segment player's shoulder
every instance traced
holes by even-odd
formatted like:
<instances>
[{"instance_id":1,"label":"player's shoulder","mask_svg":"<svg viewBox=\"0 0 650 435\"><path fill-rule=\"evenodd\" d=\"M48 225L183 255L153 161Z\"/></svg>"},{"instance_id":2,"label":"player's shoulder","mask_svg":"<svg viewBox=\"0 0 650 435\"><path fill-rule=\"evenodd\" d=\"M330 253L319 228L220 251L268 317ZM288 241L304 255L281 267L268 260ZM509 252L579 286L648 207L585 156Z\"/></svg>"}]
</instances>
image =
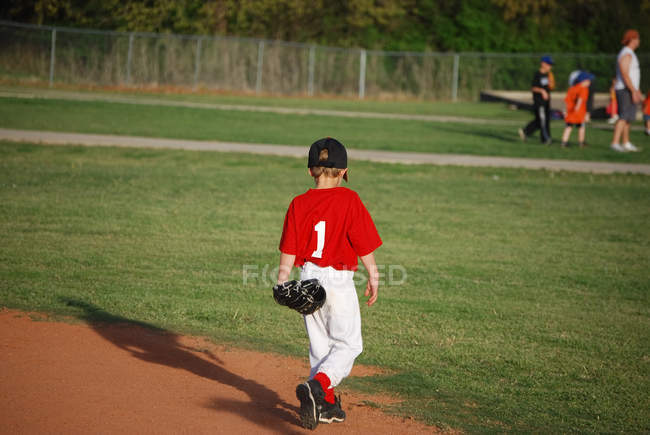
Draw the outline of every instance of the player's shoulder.
<instances>
[{"instance_id":1,"label":"player's shoulder","mask_svg":"<svg viewBox=\"0 0 650 435\"><path fill-rule=\"evenodd\" d=\"M291 204L291 205L295 206L299 206L299 205L309 201L310 200L310 196L309 194L312 189L308 189L307 191L297 195L292 199Z\"/></svg>"},{"instance_id":2,"label":"player's shoulder","mask_svg":"<svg viewBox=\"0 0 650 435\"><path fill-rule=\"evenodd\" d=\"M619 52L618 57L619 59L625 56L629 56L627 55L634 57L635 55L634 51L630 48L626 46L623 46L621 50Z\"/></svg>"},{"instance_id":3,"label":"player's shoulder","mask_svg":"<svg viewBox=\"0 0 650 435\"><path fill-rule=\"evenodd\" d=\"M308 190L300 194L296 195L293 199L293 201L294 201L306 198L308 194L309 194L312 189L308 189Z\"/></svg>"},{"instance_id":4,"label":"player's shoulder","mask_svg":"<svg viewBox=\"0 0 650 435\"><path fill-rule=\"evenodd\" d=\"M342 187L337 188L337 195L344 201L350 202L354 202L361 201L359 194L355 191L349 188L340 186Z\"/></svg>"},{"instance_id":5,"label":"player's shoulder","mask_svg":"<svg viewBox=\"0 0 650 435\"><path fill-rule=\"evenodd\" d=\"M341 186L337 188L338 192L342 195L349 196L358 196L357 192L347 187Z\"/></svg>"}]
</instances>

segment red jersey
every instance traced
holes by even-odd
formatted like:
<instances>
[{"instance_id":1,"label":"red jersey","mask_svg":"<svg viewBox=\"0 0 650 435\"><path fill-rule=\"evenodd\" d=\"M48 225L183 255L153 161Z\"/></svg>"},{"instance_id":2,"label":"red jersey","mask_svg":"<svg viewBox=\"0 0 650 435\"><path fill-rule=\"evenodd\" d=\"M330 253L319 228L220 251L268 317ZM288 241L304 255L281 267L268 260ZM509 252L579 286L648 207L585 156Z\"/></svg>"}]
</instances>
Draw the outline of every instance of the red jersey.
<instances>
[{"instance_id":1,"label":"red jersey","mask_svg":"<svg viewBox=\"0 0 650 435\"><path fill-rule=\"evenodd\" d=\"M338 270L357 270L357 257L368 255L380 246L382 242L370 215L356 192L344 187L323 189L311 189L293 199L286 213L279 249L283 253L296 256L294 265L300 267L306 262L311 262L321 267L332 267Z\"/></svg>"},{"instance_id":2,"label":"red jersey","mask_svg":"<svg viewBox=\"0 0 650 435\"><path fill-rule=\"evenodd\" d=\"M581 85L582 84L576 84L569 89L565 98L565 101L567 109L567 113L565 120L567 123L582 124L585 118L587 109L586 106L589 95L589 88ZM576 105L579 98L582 101L576 111Z\"/></svg>"},{"instance_id":3,"label":"red jersey","mask_svg":"<svg viewBox=\"0 0 650 435\"><path fill-rule=\"evenodd\" d=\"M644 104L644 112L642 112L646 115L650 115L650 91L649 91L643 104Z\"/></svg>"}]
</instances>

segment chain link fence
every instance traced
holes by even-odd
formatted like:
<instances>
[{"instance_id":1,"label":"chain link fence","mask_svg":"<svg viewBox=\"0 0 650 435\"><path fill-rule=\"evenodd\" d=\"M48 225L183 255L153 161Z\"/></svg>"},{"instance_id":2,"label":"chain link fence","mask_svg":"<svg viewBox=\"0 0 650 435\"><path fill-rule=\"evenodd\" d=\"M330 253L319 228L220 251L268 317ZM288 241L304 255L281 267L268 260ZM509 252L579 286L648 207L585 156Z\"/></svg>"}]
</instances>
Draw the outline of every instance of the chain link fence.
<instances>
[{"instance_id":1,"label":"chain link fence","mask_svg":"<svg viewBox=\"0 0 650 435\"><path fill-rule=\"evenodd\" d=\"M244 38L101 31L31 25L0 21L0 79L16 81L98 86L121 86L138 88L175 87L277 95L328 95L365 98L448 100L477 101L482 90L529 90L532 74L538 67L540 54L397 52L336 48L305 44ZM555 61L554 72L559 90L567 89L569 72L578 69L592 71L597 77L597 91L607 91L614 75L615 54L553 54ZM640 53L641 70L648 71L650 66L650 53ZM642 74L644 92L650 87L650 74Z\"/></svg>"}]
</instances>

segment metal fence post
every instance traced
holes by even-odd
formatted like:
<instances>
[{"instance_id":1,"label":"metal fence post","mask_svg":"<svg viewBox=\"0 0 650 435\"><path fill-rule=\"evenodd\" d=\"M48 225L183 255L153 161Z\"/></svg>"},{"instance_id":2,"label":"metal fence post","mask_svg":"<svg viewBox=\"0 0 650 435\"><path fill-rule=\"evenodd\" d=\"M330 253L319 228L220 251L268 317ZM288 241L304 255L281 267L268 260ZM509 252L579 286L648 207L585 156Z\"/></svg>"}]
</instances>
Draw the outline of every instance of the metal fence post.
<instances>
[{"instance_id":1,"label":"metal fence post","mask_svg":"<svg viewBox=\"0 0 650 435\"><path fill-rule=\"evenodd\" d=\"M130 85L131 79L131 72L132 52L133 48L134 34L130 32L129 36L129 40L127 58L126 79L126 83Z\"/></svg>"},{"instance_id":2,"label":"metal fence post","mask_svg":"<svg viewBox=\"0 0 650 435\"><path fill-rule=\"evenodd\" d=\"M259 41L258 48L258 61L257 66L256 89L256 93L260 94L262 87L262 70L263 66L264 48L264 40Z\"/></svg>"},{"instance_id":3,"label":"metal fence post","mask_svg":"<svg viewBox=\"0 0 650 435\"><path fill-rule=\"evenodd\" d=\"M194 83L193 87L195 91L196 90L198 86L198 82L200 69L200 60L202 43L202 39L200 36L197 40L196 55L195 66Z\"/></svg>"},{"instance_id":4,"label":"metal fence post","mask_svg":"<svg viewBox=\"0 0 650 435\"><path fill-rule=\"evenodd\" d=\"M57 32L55 27L52 31L51 42L51 57L50 61L49 82L49 87L53 87L54 76L55 60L56 38L56 34Z\"/></svg>"},{"instance_id":5,"label":"metal fence post","mask_svg":"<svg viewBox=\"0 0 650 435\"><path fill-rule=\"evenodd\" d=\"M366 66L366 58L367 54L365 49L360 50L360 62L359 85L359 99L364 99L365 95L365 88Z\"/></svg>"},{"instance_id":6,"label":"metal fence post","mask_svg":"<svg viewBox=\"0 0 650 435\"><path fill-rule=\"evenodd\" d=\"M315 58L315 47L312 45L309 49L308 66L308 96L313 96L314 92L314 80Z\"/></svg>"},{"instance_id":7,"label":"metal fence post","mask_svg":"<svg viewBox=\"0 0 650 435\"><path fill-rule=\"evenodd\" d=\"M453 61L453 67L452 86L451 93L452 101L457 101L458 93L459 68L459 54L454 54Z\"/></svg>"}]
</instances>

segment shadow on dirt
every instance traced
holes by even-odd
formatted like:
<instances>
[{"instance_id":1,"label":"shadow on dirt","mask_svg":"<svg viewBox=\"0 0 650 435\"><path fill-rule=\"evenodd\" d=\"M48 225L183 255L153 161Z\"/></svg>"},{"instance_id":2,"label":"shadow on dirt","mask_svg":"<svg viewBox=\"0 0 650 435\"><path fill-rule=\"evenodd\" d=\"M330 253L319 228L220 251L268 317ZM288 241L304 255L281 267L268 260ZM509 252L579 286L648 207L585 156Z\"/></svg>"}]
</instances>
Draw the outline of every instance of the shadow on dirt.
<instances>
[{"instance_id":1,"label":"shadow on dirt","mask_svg":"<svg viewBox=\"0 0 650 435\"><path fill-rule=\"evenodd\" d=\"M115 345L129 352L135 357L148 362L185 370L203 378L233 387L247 395L251 401L223 400L217 398L205 406L212 408L232 412L266 429L277 428L280 433L300 433L295 426L301 426L297 416L298 408L281 400L278 394L260 383L240 376L222 367L222 361L209 351L204 353L211 361L200 358L193 353L194 349L187 348L180 343L178 335L146 323L111 314L96 306L76 299L65 298L60 299L70 306L80 310L77 317L85 321L101 336ZM215 421L215 428L218 428L218 421Z\"/></svg>"}]
</instances>

